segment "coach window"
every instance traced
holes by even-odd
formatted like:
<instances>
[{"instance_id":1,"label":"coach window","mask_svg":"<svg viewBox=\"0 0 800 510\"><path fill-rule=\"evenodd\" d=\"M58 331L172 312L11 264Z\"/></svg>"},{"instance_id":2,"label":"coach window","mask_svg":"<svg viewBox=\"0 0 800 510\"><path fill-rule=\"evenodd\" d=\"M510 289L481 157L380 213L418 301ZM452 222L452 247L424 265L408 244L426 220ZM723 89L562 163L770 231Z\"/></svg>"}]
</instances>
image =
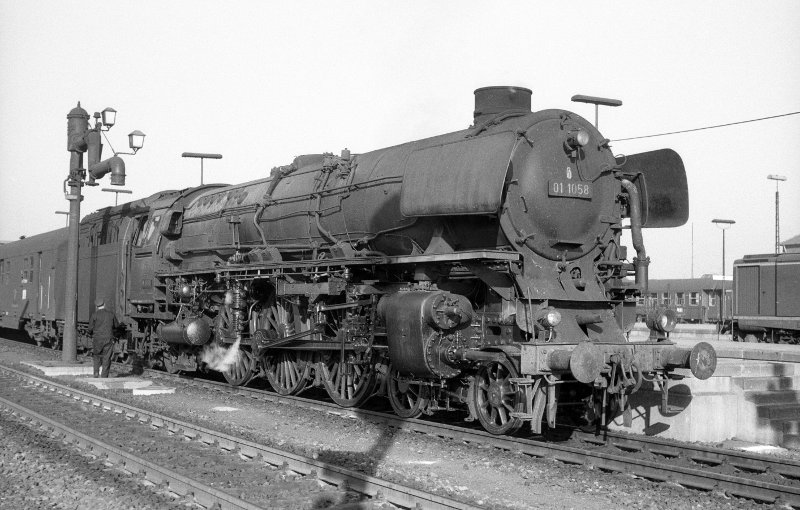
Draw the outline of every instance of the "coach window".
<instances>
[{"instance_id":1,"label":"coach window","mask_svg":"<svg viewBox=\"0 0 800 510\"><path fill-rule=\"evenodd\" d=\"M10 260L4 260L0 259L0 283L7 285L9 280L10 264Z\"/></svg>"},{"instance_id":2,"label":"coach window","mask_svg":"<svg viewBox=\"0 0 800 510\"><path fill-rule=\"evenodd\" d=\"M709 294L708 292L709 302L709 306L717 306L717 297L716 293L712 292L710 292Z\"/></svg>"},{"instance_id":3,"label":"coach window","mask_svg":"<svg viewBox=\"0 0 800 510\"><path fill-rule=\"evenodd\" d=\"M34 256L31 256L27 258L27 266L26 277L25 279L29 282L33 282L34 276Z\"/></svg>"},{"instance_id":4,"label":"coach window","mask_svg":"<svg viewBox=\"0 0 800 510\"><path fill-rule=\"evenodd\" d=\"M670 303L670 300L669 293L665 292L663 293L662 294L662 304L667 305L671 304Z\"/></svg>"},{"instance_id":5,"label":"coach window","mask_svg":"<svg viewBox=\"0 0 800 510\"><path fill-rule=\"evenodd\" d=\"M690 304L691 305L698 305L699 303L700 297L698 292L692 292L689 294Z\"/></svg>"},{"instance_id":6,"label":"coach window","mask_svg":"<svg viewBox=\"0 0 800 510\"><path fill-rule=\"evenodd\" d=\"M685 304L684 299L684 293L680 292L679 292L677 293L676 294L676 304L679 305L683 305Z\"/></svg>"}]
</instances>

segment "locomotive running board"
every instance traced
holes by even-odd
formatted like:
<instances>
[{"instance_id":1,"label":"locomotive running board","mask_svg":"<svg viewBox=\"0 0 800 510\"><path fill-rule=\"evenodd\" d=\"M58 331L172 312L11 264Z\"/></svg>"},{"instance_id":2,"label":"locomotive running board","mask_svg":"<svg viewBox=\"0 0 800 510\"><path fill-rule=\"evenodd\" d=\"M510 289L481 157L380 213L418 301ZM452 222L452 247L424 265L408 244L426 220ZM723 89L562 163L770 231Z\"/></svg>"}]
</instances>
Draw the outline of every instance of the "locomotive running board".
<instances>
[{"instance_id":1,"label":"locomotive running board","mask_svg":"<svg viewBox=\"0 0 800 510\"><path fill-rule=\"evenodd\" d=\"M353 265L383 265L437 263L457 262L473 260L486 260L502 262L508 261L515 262L521 260L521 255L517 252L498 250L472 250L441 254L432 254L393 256L373 256L335 259L337 258L300 261L287 261L252 264L233 264L211 269L190 269L179 271L156 272L157 277L166 277L186 275L246 272L284 268L314 267L320 265L331 266L340 265L344 266Z\"/></svg>"},{"instance_id":2,"label":"locomotive running board","mask_svg":"<svg viewBox=\"0 0 800 510\"><path fill-rule=\"evenodd\" d=\"M474 251L467 251L444 254L439 254L404 256L394 256L381 258L387 263L394 264L410 264L440 262L455 262L467 260L487 259L503 261L517 261L521 259L521 255L516 252L493 250L478 250Z\"/></svg>"}]
</instances>

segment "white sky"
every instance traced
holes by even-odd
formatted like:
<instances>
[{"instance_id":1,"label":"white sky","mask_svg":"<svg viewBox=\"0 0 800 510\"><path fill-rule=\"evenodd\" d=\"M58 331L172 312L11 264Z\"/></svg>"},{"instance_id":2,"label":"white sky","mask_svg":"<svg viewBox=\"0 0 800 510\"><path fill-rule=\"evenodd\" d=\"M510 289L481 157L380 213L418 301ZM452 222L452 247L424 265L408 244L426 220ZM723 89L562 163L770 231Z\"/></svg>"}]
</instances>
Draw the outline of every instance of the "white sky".
<instances>
[{"instance_id":1,"label":"white sky","mask_svg":"<svg viewBox=\"0 0 800 510\"><path fill-rule=\"evenodd\" d=\"M312 2L109 1L99 2L0 0L0 239L11 240L62 227L66 218L53 212L69 208L61 189L69 168L65 116L79 101L90 114L109 106L118 110L117 123L107 135L117 151L127 151L127 134L137 128L147 134L144 148L135 156L126 156L128 195L120 195L120 201L199 184L199 161L180 158L183 151L221 153L224 159L205 161L205 182L239 183L267 176L272 166L287 164L298 154L341 151L363 152L468 127L471 122L475 87L514 84L533 89L533 109L565 108L594 120L594 106L569 102L574 93L622 99L623 107L601 109L599 127L607 138L616 139L708 126L800 111L800 1L626 2L443 1L439 2L326 1ZM670 146L682 156L687 169L691 204L689 224L681 228L644 231L652 278L689 277L692 271L692 228L694 232L693 275L721 272L721 234L710 219L727 218L737 222L726 234L727 268L742 254L771 252L774 246L775 184L765 176L781 173L781 241L800 233L800 115L742 125L612 144L613 152L626 155ZM86 189L81 215L114 203L114 195L100 190L111 185L106 176L98 187ZM112 156L107 143L102 157Z\"/></svg>"}]
</instances>

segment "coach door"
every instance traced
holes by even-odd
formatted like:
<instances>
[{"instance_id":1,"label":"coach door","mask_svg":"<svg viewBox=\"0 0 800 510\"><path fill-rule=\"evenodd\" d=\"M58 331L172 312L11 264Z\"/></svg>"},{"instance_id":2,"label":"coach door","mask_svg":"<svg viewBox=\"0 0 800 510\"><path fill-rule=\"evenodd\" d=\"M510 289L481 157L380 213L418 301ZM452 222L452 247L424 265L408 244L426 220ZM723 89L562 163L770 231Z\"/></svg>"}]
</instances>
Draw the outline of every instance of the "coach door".
<instances>
[{"instance_id":1,"label":"coach door","mask_svg":"<svg viewBox=\"0 0 800 510\"><path fill-rule=\"evenodd\" d=\"M19 320L32 316L38 313L37 305L38 301L36 290L37 290L37 273L36 268L40 257L38 253L25 256L22 260L22 265L20 273L20 282L19 293L15 295L16 299L15 305L17 308L16 312Z\"/></svg>"},{"instance_id":2,"label":"coach door","mask_svg":"<svg viewBox=\"0 0 800 510\"><path fill-rule=\"evenodd\" d=\"M157 243L160 238L158 234L158 227L160 219L160 213L155 215L143 215L135 218L135 225L130 253L130 259L128 279L128 301L137 308L129 312L153 313L154 294L154 271L153 258L157 248Z\"/></svg>"}]
</instances>

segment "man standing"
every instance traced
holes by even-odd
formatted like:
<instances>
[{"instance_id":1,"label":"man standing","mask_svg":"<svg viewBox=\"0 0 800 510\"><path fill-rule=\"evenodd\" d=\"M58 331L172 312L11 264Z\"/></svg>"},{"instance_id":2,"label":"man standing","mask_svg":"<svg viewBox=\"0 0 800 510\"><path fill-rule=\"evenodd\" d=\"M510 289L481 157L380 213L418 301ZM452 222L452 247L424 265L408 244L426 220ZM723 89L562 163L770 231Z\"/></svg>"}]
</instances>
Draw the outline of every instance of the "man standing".
<instances>
[{"instance_id":1,"label":"man standing","mask_svg":"<svg viewBox=\"0 0 800 510\"><path fill-rule=\"evenodd\" d=\"M100 371L101 362L103 368L102 377L106 378L109 377L111 359L113 352L113 339L115 330L119 327L119 323L114 313L106 309L103 298L98 298L95 302L97 309L90 318L88 331L93 339L93 369L95 379L100 375Z\"/></svg>"}]
</instances>

